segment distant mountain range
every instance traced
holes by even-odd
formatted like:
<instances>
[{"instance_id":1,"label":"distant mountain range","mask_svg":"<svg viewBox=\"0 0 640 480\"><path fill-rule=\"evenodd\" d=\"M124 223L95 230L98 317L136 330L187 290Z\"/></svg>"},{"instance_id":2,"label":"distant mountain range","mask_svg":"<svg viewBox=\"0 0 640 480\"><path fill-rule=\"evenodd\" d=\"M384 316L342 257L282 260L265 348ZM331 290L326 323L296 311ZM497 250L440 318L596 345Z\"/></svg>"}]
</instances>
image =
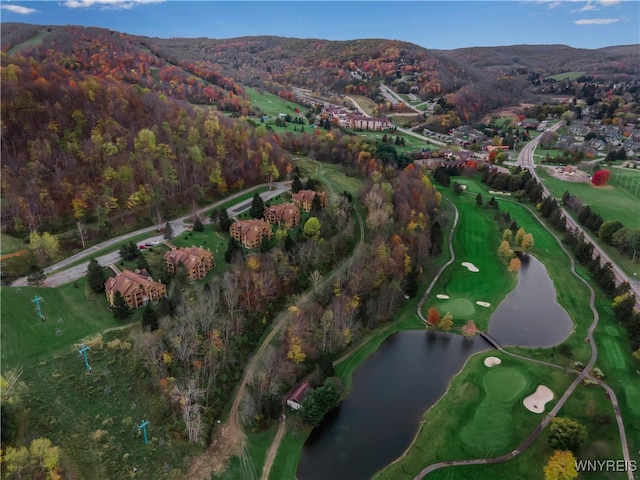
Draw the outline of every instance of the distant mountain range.
<instances>
[{"instance_id":1,"label":"distant mountain range","mask_svg":"<svg viewBox=\"0 0 640 480\"><path fill-rule=\"evenodd\" d=\"M37 62L51 62L92 75L124 81L195 103L216 103L221 109L240 111L249 107L243 92L243 84L284 94L295 86L321 91L375 96L381 81L403 93L412 93L425 100L442 97L456 110L462 120L470 121L495 108L532 99L540 84L549 76L571 72L574 77L605 83L638 79L640 72L640 49L638 45L608 47L595 50L577 49L562 45L521 45L498 47L475 47L452 50L430 50L407 42L379 39L336 41L260 36L217 40L205 38L186 38L164 39L144 37L97 28L70 26L42 26L4 22L1 36L2 52L34 58Z\"/></svg>"}]
</instances>

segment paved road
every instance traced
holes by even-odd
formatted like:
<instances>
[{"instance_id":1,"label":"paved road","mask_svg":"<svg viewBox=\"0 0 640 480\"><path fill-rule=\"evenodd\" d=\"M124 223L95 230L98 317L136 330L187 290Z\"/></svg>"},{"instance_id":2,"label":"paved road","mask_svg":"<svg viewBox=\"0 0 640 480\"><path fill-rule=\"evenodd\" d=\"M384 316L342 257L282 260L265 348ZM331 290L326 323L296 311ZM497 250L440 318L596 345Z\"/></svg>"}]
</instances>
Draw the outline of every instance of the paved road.
<instances>
[{"instance_id":1,"label":"paved road","mask_svg":"<svg viewBox=\"0 0 640 480\"><path fill-rule=\"evenodd\" d=\"M566 221L566 226L584 234L584 238L592 244L594 248L593 256L599 255L604 263L610 263L612 266L612 270L619 284L626 281L630 284L632 292L636 298L636 308L640 309L640 280L630 277L617 265L594 239L591 234L582 227L577 221L573 219L559 202L558 204ZM518 157L517 164L523 168L527 168L543 188L543 197L551 196L555 198L541 180L536 170L533 155L541 136L538 136L523 147ZM564 122L558 122L546 131L555 131L564 125Z\"/></svg>"},{"instance_id":2,"label":"paved road","mask_svg":"<svg viewBox=\"0 0 640 480\"><path fill-rule=\"evenodd\" d=\"M139 243L145 243L155 241L162 242L164 236L157 234L158 228L163 228L164 224L147 227L106 241L82 251L58 263L44 269L47 278L44 283L44 287L53 287L72 282L86 275L89 261L70 267L69 265L83 259L89 259L95 256L97 252L123 241L148 232L150 236ZM188 230L189 225L188 220L192 217L191 213L170 221L175 237ZM275 188L259 195L266 201L290 189L288 182L275 182L271 185ZM228 201L243 195L248 192L269 184L265 184L249 188L229 196L200 210L207 210L216 207ZM96 257L97 261L102 265L107 265L111 263L117 263L120 259L119 251L115 251ZM250 208L251 200L247 200L226 210L231 218ZM26 277L14 281L11 286L16 287L27 285Z\"/></svg>"}]
</instances>

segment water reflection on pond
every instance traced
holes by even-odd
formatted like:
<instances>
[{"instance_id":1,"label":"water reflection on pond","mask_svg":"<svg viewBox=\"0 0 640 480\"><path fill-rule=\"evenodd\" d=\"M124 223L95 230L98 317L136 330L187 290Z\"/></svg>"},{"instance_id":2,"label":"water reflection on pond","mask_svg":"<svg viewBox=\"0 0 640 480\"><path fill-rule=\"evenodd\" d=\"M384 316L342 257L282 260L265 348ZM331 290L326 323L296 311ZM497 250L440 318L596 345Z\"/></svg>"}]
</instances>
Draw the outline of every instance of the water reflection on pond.
<instances>
[{"instance_id":1,"label":"water reflection on pond","mask_svg":"<svg viewBox=\"0 0 640 480\"><path fill-rule=\"evenodd\" d=\"M347 480L368 479L378 470L396 459L409 445L418 428L421 415L443 395L451 379L472 354L490 347L481 337L465 338L458 335L421 331L404 331L392 336L354 372L351 390L342 405L328 416L319 427L313 430L304 447L298 469L298 478L302 480ZM571 333L572 323L568 315L557 302L554 286L543 264L533 256L524 259L516 287L496 309L490 320L489 333L503 345L548 346L560 343Z\"/></svg>"}]
</instances>

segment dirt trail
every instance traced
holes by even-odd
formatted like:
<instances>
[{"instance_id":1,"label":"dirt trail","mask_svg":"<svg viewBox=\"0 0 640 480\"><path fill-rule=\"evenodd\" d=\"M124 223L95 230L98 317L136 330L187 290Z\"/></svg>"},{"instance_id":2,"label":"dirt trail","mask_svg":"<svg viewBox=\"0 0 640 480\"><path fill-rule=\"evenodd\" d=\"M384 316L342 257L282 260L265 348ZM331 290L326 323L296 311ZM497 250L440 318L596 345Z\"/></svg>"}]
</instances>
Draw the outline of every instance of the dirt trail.
<instances>
[{"instance_id":1,"label":"dirt trail","mask_svg":"<svg viewBox=\"0 0 640 480\"><path fill-rule=\"evenodd\" d=\"M247 365L245 372L240 382L232 403L227 421L219 427L212 441L202 454L194 458L188 472L188 478L194 480L209 480L211 472L221 472L226 469L231 458L235 456L246 454L246 437L239 422L238 413L240 403L244 397L247 383L251 380L264 351L274 338L283 328L291 316L290 311L286 310L277 315L273 322L273 327ZM350 266L354 259L361 250L364 243L364 221L356 209L356 215L360 228L360 233L357 244L349 256L336 268L329 274L324 277L317 288L321 288L333 280L335 276ZM269 472L285 430L285 422L281 420L278 432L270 448L262 474L262 478L268 478ZM299 307L312 299L313 289L298 297L295 305ZM327 183L331 192L335 191L330 182L327 178ZM319 163L318 176L322 167Z\"/></svg>"},{"instance_id":2,"label":"dirt trail","mask_svg":"<svg viewBox=\"0 0 640 480\"><path fill-rule=\"evenodd\" d=\"M265 460L261 477L261 480L268 480L269 474L280 444L286 430L286 421L283 416L280 421L277 433L267 453Z\"/></svg>"}]
</instances>

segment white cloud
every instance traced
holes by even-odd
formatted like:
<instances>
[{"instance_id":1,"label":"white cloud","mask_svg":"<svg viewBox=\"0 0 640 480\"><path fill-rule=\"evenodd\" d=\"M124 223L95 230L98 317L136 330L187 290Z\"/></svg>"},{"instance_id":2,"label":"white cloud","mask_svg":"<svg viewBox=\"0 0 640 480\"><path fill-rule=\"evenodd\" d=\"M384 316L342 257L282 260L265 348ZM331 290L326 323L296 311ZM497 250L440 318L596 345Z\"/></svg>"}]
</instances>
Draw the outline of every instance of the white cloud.
<instances>
[{"instance_id":1,"label":"white cloud","mask_svg":"<svg viewBox=\"0 0 640 480\"><path fill-rule=\"evenodd\" d=\"M65 0L63 5L69 8L88 8L96 6L105 9L120 10L125 9L127 10L139 5L159 3L163 2L165 0Z\"/></svg>"},{"instance_id":2,"label":"white cloud","mask_svg":"<svg viewBox=\"0 0 640 480\"><path fill-rule=\"evenodd\" d=\"M2 4L4 5L0 5L0 8L19 14L26 15L34 13L38 11L37 9L22 6L10 4Z\"/></svg>"},{"instance_id":3,"label":"white cloud","mask_svg":"<svg viewBox=\"0 0 640 480\"><path fill-rule=\"evenodd\" d=\"M621 19L617 18L601 18L597 19L584 19L573 21L577 25L606 25L618 22Z\"/></svg>"}]
</instances>

